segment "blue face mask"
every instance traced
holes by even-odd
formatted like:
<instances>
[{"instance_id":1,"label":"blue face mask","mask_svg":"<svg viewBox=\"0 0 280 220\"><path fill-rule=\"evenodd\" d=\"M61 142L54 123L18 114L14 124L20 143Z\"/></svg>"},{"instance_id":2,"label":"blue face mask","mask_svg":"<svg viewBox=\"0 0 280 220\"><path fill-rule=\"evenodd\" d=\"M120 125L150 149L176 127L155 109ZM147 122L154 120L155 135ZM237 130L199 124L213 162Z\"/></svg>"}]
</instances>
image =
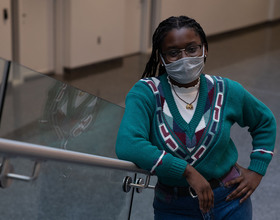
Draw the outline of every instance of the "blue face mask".
<instances>
[{"instance_id":1,"label":"blue face mask","mask_svg":"<svg viewBox=\"0 0 280 220\"><path fill-rule=\"evenodd\" d=\"M203 48L203 55L199 57L188 57L182 58L178 60L168 64L165 63L163 57L160 55L162 61L165 67L166 71L170 78L171 78L175 81L181 84L187 84L192 82L199 78L202 71L204 67L204 57L205 59L204 52L204 46Z\"/></svg>"}]
</instances>

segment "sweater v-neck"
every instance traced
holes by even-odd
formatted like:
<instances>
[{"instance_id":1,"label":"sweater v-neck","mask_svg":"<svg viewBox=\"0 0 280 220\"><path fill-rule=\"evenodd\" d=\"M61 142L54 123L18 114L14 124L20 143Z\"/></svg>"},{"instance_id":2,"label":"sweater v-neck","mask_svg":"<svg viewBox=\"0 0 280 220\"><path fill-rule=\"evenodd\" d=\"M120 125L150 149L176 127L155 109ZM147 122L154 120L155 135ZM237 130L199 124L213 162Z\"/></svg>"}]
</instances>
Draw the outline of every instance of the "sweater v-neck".
<instances>
[{"instance_id":1,"label":"sweater v-neck","mask_svg":"<svg viewBox=\"0 0 280 220\"><path fill-rule=\"evenodd\" d=\"M169 83L168 84L167 74L163 74L165 75L160 76L160 80L162 83L162 87L166 101L173 118L178 125L182 130L186 132L189 137L192 138L195 133L196 128L201 120L202 116L203 116L206 102L207 94L207 88L205 76L202 74L200 77L200 82L199 95L196 109L194 114L192 118L189 123L186 122L180 114L172 94L171 87Z\"/></svg>"}]
</instances>

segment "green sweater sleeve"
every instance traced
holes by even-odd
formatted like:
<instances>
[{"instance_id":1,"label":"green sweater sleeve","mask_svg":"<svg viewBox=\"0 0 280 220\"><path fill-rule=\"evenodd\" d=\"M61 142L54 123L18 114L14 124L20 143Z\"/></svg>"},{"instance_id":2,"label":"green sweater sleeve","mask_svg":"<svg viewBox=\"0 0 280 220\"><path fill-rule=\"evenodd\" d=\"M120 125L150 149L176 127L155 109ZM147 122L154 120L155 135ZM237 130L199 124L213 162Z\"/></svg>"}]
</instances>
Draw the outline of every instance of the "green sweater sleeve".
<instances>
[{"instance_id":1,"label":"green sweater sleeve","mask_svg":"<svg viewBox=\"0 0 280 220\"><path fill-rule=\"evenodd\" d=\"M157 176L163 176L177 179L181 178L187 165L187 162L172 155L160 149L152 144L149 139L152 124L156 106L155 101L156 103L155 97L151 89L145 82L139 81L130 91L126 98L126 106L125 111L119 130L116 145L116 155L121 159L131 161L141 168L149 171L153 173L155 172Z\"/></svg>"},{"instance_id":2,"label":"green sweater sleeve","mask_svg":"<svg viewBox=\"0 0 280 220\"><path fill-rule=\"evenodd\" d=\"M273 114L267 106L255 97L242 87L239 83L233 81L229 81L229 103L233 120L237 122L241 127L248 127L249 132L252 137L252 144L253 148L250 156L251 160L248 170L249 169L258 173L262 175L265 175L268 165L272 159L276 136L276 121Z\"/></svg>"}]
</instances>

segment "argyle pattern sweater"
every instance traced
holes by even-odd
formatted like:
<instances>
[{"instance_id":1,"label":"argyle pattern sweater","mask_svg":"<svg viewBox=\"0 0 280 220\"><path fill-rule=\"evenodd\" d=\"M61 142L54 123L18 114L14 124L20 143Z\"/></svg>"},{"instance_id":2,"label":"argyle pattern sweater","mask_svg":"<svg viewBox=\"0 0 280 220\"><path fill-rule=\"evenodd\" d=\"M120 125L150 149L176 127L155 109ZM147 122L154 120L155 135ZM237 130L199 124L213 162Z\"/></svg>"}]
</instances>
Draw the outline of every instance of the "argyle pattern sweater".
<instances>
[{"instance_id":1,"label":"argyle pattern sweater","mask_svg":"<svg viewBox=\"0 0 280 220\"><path fill-rule=\"evenodd\" d=\"M159 181L165 184L175 186L187 186L188 184L183 174L187 164L191 164L207 179L218 178L224 175L237 162L238 152L230 136L230 130L233 124L237 123L242 127L247 127L252 137L252 151L249 169L264 175L268 165L272 158L276 135L276 123L273 114L266 106L247 91L237 82L225 78L201 74L198 103L191 121L187 123L180 114L175 102L166 74L161 76L143 79L136 83L127 96L125 112L119 130L116 146L117 156L121 159L130 161L158 176ZM164 106L168 107L172 116L164 114Z\"/></svg>"}]
</instances>

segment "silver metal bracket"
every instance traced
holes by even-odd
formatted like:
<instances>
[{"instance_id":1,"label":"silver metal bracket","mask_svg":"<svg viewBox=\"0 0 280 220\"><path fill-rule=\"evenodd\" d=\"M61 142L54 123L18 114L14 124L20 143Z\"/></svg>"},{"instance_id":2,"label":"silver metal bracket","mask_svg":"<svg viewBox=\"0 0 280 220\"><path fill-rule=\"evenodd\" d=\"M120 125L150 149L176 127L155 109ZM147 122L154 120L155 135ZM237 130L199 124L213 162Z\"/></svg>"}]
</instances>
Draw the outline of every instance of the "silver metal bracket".
<instances>
[{"instance_id":1,"label":"silver metal bracket","mask_svg":"<svg viewBox=\"0 0 280 220\"><path fill-rule=\"evenodd\" d=\"M9 187L12 183L12 181L13 179L18 180L25 181L29 182L34 180L38 177L40 169L40 162L36 161L35 162L33 169L32 175L30 176L22 175L14 173L14 168L9 159L7 158L3 158L2 164L0 166L0 187L5 188Z\"/></svg>"},{"instance_id":2,"label":"silver metal bracket","mask_svg":"<svg viewBox=\"0 0 280 220\"><path fill-rule=\"evenodd\" d=\"M139 193L141 193L143 189L150 188L148 189L153 189L156 187L154 186L149 185L150 179L150 175L146 175L146 179L144 183L144 180L142 178L138 178L134 184L130 176L126 176L123 180L123 185L122 187L124 192L128 193L131 189L132 188L136 188L136 192Z\"/></svg>"}]
</instances>

